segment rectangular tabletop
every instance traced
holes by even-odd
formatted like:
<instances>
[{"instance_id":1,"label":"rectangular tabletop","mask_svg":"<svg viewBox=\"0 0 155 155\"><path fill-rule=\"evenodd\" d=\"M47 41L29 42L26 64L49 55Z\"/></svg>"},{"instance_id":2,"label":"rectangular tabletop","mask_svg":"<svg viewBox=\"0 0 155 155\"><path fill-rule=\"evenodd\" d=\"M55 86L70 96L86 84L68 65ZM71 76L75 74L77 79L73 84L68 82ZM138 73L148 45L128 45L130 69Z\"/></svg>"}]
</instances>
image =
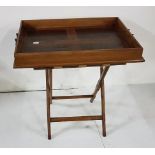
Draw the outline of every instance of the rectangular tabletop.
<instances>
[{"instance_id":1,"label":"rectangular tabletop","mask_svg":"<svg viewBox=\"0 0 155 155\"><path fill-rule=\"evenodd\" d=\"M120 20L120 19L116 17L110 18L94 18L72 19L62 19L40 20L25 20L21 21L21 25L19 30L15 52L15 57L14 68L43 68L64 66L91 65L113 64L117 64L133 62L139 62L144 61L142 54L143 49L136 39L133 36Z\"/></svg>"},{"instance_id":2,"label":"rectangular tabletop","mask_svg":"<svg viewBox=\"0 0 155 155\"><path fill-rule=\"evenodd\" d=\"M46 30L31 32L27 32L25 36L24 37L24 43L21 49L21 52L27 53L25 52L36 52L41 51L45 52L62 51L70 51L83 50L104 49L111 49L127 47L127 45L123 44L123 43L116 32L111 30L106 31L101 28L86 28L82 29L68 28L69 29L57 30Z\"/></svg>"}]
</instances>

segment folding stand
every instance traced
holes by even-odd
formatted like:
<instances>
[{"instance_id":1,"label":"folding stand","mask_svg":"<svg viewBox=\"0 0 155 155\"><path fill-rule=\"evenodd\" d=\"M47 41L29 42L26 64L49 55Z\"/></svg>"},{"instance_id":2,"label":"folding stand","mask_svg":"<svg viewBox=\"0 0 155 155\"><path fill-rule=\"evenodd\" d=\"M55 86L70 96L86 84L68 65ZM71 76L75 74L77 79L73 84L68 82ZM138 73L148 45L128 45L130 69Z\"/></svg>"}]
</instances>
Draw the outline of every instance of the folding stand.
<instances>
[{"instance_id":1,"label":"folding stand","mask_svg":"<svg viewBox=\"0 0 155 155\"><path fill-rule=\"evenodd\" d=\"M14 68L32 68L42 70L46 70L46 80L47 102L47 113L48 135L48 139L51 139L51 129L50 122L75 121L98 120L102 120L103 136L106 136L105 113L105 103L104 80L105 77L110 65L124 65L128 63L132 63L143 62L145 61L142 55L143 51L143 48L138 42L133 35L129 30L118 17L107 17L103 18L83 18L61 19L27 20L22 20L21 22L19 31L15 40L16 44L14 58ZM99 79L94 92L90 95L64 96L52 96L52 69L55 69L55 67L66 68L82 67L86 66L100 66L100 79ZM63 99L89 98L92 103L96 95L101 87L101 105L102 113L101 115L89 116L60 117L50 117L50 108L52 100Z\"/></svg>"},{"instance_id":2,"label":"folding stand","mask_svg":"<svg viewBox=\"0 0 155 155\"><path fill-rule=\"evenodd\" d=\"M104 83L104 79L108 70L110 66L111 65L103 65L105 66L100 66L100 79L99 79L95 89L92 95L85 95L67 96L53 96L52 93L52 69L46 69L46 86L47 104L47 119L48 135L48 139L51 139L51 127L50 123L53 122L73 121L79 121L96 120L102 120L102 130L104 138L106 135L106 131L105 114L105 96ZM50 114L50 107L52 103L52 100L65 99L69 99L86 98L90 98L90 102L93 102L96 96L96 95L100 88L101 88L101 115L87 116L83 116L65 117L51 117Z\"/></svg>"}]
</instances>

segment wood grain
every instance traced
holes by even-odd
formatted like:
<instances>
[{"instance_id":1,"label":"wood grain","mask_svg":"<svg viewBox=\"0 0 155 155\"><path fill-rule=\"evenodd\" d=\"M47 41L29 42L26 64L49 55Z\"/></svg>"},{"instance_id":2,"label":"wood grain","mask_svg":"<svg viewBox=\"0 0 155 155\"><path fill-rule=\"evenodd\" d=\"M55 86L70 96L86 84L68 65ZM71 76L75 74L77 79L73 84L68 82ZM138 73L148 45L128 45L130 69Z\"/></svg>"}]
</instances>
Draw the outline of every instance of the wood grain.
<instances>
[{"instance_id":1,"label":"wood grain","mask_svg":"<svg viewBox=\"0 0 155 155\"><path fill-rule=\"evenodd\" d=\"M58 122L73 121L81 121L96 120L102 120L102 116L101 115L97 115L95 116L81 116L67 117L56 117L50 118L51 122Z\"/></svg>"},{"instance_id":2,"label":"wood grain","mask_svg":"<svg viewBox=\"0 0 155 155\"><path fill-rule=\"evenodd\" d=\"M15 51L15 55L14 68L42 68L55 67L64 66L62 67L85 65L89 65L93 66L107 64L115 64L141 62L145 61L143 57L142 58L143 49L142 47L118 17L113 17L111 18L94 18L72 19L60 19L38 20L23 20L21 23L20 29L18 34L17 43ZM38 45L34 45L33 42L37 42L38 40Z\"/></svg>"}]
</instances>

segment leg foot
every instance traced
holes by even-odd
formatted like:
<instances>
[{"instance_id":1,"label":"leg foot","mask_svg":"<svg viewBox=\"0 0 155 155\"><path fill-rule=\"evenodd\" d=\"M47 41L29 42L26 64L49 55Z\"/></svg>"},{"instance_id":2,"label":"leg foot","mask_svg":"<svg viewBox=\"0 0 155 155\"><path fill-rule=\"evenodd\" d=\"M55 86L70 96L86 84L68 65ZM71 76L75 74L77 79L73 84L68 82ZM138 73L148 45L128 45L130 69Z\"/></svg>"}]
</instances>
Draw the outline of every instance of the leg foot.
<instances>
[{"instance_id":1,"label":"leg foot","mask_svg":"<svg viewBox=\"0 0 155 155\"><path fill-rule=\"evenodd\" d=\"M52 139L51 138L51 135L48 135L48 140Z\"/></svg>"},{"instance_id":2,"label":"leg foot","mask_svg":"<svg viewBox=\"0 0 155 155\"><path fill-rule=\"evenodd\" d=\"M103 137L106 137L106 127L104 122L102 125L103 131L102 130L103 134L102 132Z\"/></svg>"}]
</instances>

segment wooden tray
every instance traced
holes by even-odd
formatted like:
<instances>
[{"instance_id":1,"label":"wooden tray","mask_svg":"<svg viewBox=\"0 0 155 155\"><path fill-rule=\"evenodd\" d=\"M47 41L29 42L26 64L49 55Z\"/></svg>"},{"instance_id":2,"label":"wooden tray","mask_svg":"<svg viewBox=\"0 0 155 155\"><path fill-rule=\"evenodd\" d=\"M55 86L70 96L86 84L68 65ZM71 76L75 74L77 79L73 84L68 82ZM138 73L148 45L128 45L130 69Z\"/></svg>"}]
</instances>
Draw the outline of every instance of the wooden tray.
<instances>
[{"instance_id":1,"label":"wooden tray","mask_svg":"<svg viewBox=\"0 0 155 155\"><path fill-rule=\"evenodd\" d=\"M92 66L106 64L120 64L136 62L140 62L144 61L142 54L143 48L129 31L124 25L118 17L112 17L108 18L99 18L65 19L36 20L22 20L21 23L19 32L17 36L17 41L15 51L15 55L14 68L33 68L66 67L84 65Z\"/></svg>"}]
</instances>

